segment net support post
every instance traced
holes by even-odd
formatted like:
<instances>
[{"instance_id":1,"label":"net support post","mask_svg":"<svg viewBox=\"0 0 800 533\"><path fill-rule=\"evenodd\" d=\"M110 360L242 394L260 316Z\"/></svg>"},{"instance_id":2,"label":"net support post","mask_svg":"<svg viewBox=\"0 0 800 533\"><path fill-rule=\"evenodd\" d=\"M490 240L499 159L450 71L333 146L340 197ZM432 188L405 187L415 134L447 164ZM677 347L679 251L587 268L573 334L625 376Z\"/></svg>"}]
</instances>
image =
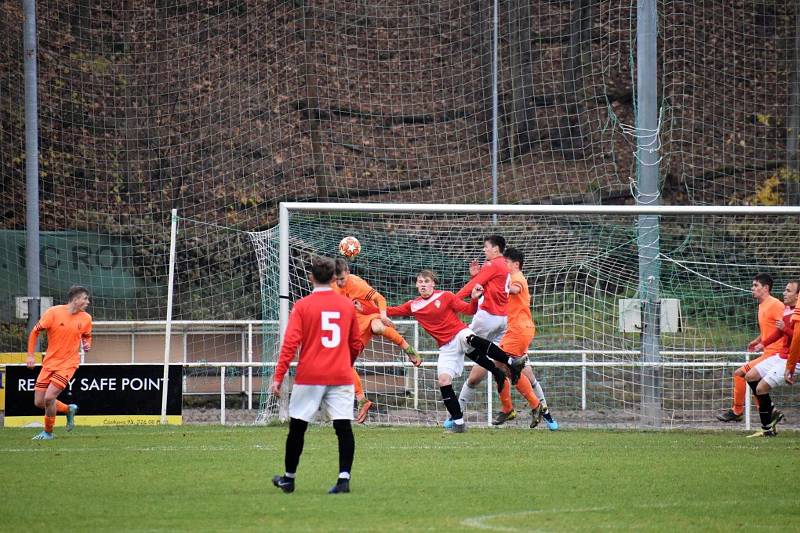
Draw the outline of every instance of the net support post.
<instances>
[{"instance_id":1,"label":"net support post","mask_svg":"<svg viewBox=\"0 0 800 533\"><path fill-rule=\"evenodd\" d=\"M657 53L658 17L656 0L638 0L636 34L637 60L636 95L637 102L636 125L637 153L637 188L636 205L659 206L659 171L660 149L657 82ZM641 359L645 364L642 369L641 420L645 427L661 427L661 394L659 341L660 313L658 309L660 283L659 244L660 232L658 215L642 214L638 218L639 288L643 312L641 343Z\"/></svg>"},{"instance_id":2,"label":"net support post","mask_svg":"<svg viewBox=\"0 0 800 533\"><path fill-rule=\"evenodd\" d=\"M751 430L751 392L748 385L746 389L744 410L745 428L746 432ZM746 353L746 362L750 362L750 353Z\"/></svg>"},{"instance_id":3,"label":"net support post","mask_svg":"<svg viewBox=\"0 0 800 533\"><path fill-rule=\"evenodd\" d=\"M586 359L587 361L586 353L582 353L581 356L582 365L581 368L581 410L584 411L586 410L586 402L587 404L586 391L587 376Z\"/></svg>"},{"instance_id":4,"label":"net support post","mask_svg":"<svg viewBox=\"0 0 800 533\"><path fill-rule=\"evenodd\" d=\"M286 203L281 203L279 209L279 339L280 345L282 345L289 314L289 211Z\"/></svg>"},{"instance_id":5,"label":"net support post","mask_svg":"<svg viewBox=\"0 0 800 533\"><path fill-rule=\"evenodd\" d=\"M253 376L253 369L252 365L253 361L253 324L248 322L248 346L247 357L248 367L247 388L248 410L252 410Z\"/></svg>"},{"instance_id":6,"label":"net support post","mask_svg":"<svg viewBox=\"0 0 800 533\"><path fill-rule=\"evenodd\" d=\"M169 381L169 369L171 353L171 337L173 306L176 251L177 227L178 218L177 209L171 209L170 244L168 278L165 334L163 376L161 415L160 422L164 425L168 423L167 410L167 405Z\"/></svg>"},{"instance_id":7,"label":"net support post","mask_svg":"<svg viewBox=\"0 0 800 533\"><path fill-rule=\"evenodd\" d=\"M224 426L226 423L226 411L225 390L225 386L226 366L222 366L220 370L220 424Z\"/></svg>"},{"instance_id":8,"label":"net support post","mask_svg":"<svg viewBox=\"0 0 800 533\"><path fill-rule=\"evenodd\" d=\"M37 62L36 7L36 0L23 0L24 80L25 162L26 194L26 266L28 307L27 332L31 331L39 320L41 312L40 299L40 249L39 201L38 130ZM39 339L34 350L39 351Z\"/></svg>"},{"instance_id":9,"label":"net support post","mask_svg":"<svg viewBox=\"0 0 800 533\"><path fill-rule=\"evenodd\" d=\"M492 133L491 156L492 196L492 205L498 205L498 181L499 147L499 77L498 73L499 51L499 0L493 0L492 17L492 50L491 73L492 97ZM497 225L497 214L493 212L492 217L493 224Z\"/></svg>"}]
</instances>

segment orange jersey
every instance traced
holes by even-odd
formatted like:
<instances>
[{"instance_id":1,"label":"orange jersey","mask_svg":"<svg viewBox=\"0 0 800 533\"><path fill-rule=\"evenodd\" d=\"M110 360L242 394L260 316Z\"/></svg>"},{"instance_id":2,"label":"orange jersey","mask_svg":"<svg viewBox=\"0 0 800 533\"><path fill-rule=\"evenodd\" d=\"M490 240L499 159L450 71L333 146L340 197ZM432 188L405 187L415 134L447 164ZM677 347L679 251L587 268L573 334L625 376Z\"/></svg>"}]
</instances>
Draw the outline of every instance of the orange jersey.
<instances>
[{"instance_id":1,"label":"orange jersey","mask_svg":"<svg viewBox=\"0 0 800 533\"><path fill-rule=\"evenodd\" d=\"M516 272L510 276L509 286L518 285L520 289L520 293L514 294L509 292L507 308L508 324L507 333L529 333L536 330L532 317L530 308L531 300L527 280L521 272Z\"/></svg>"},{"instance_id":2,"label":"orange jersey","mask_svg":"<svg viewBox=\"0 0 800 533\"><path fill-rule=\"evenodd\" d=\"M758 311L758 319L760 334L760 339L765 340L774 334L777 330L775 322L783 319L783 315L785 306L782 301L772 296L768 296L764 301L759 304ZM764 347L764 355L769 356L780 353L783 343L782 338Z\"/></svg>"},{"instance_id":3,"label":"orange jersey","mask_svg":"<svg viewBox=\"0 0 800 533\"><path fill-rule=\"evenodd\" d=\"M39 333L46 329L48 337L47 346L42 366L52 369L64 369L76 367L80 364L79 347L83 339L90 348L92 337L92 317L84 311L71 313L68 305L57 305L48 309L30 333L28 344L28 354L33 352Z\"/></svg>"},{"instance_id":4,"label":"orange jersey","mask_svg":"<svg viewBox=\"0 0 800 533\"><path fill-rule=\"evenodd\" d=\"M362 313L367 314L374 314L376 306L379 311L385 311L387 305L384 297L360 277L353 274L349 274L346 279L344 287L339 287L337 283L333 282L331 286L336 293L343 295L353 301L359 301L362 305Z\"/></svg>"}]
</instances>

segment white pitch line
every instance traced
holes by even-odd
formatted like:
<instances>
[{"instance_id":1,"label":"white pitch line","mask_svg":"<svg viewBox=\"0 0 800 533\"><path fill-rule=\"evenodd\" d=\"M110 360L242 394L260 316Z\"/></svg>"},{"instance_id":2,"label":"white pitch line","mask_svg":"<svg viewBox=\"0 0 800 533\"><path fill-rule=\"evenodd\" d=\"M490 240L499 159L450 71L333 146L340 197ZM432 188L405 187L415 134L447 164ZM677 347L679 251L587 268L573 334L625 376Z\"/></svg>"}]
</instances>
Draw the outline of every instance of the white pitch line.
<instances>
[{"instance_id":1,"label":"white pitch line","mask_svg":"<svg viewBox=\"0 0 800 533\"><path fill-rule=\"evenodd\" d=\"M495 531L518 532L546 532L551 530L539 528L504 526L487 523L495 519L502 518L522 517L530 515L543 514L587 513L611 511L622 509L618 506L607 505L595 507L573 508L531 509L533 510L505 513L501 513L472 517L462 520L461 525L472 528ZM666 509L680 507L701 506L706 507L708 502L683 502L667 503L663 503L624 505L624 509ZM734 506L743 505L745 502L730 502L717 502L725 505ZM602 528L602 525L592 524L593 529Z\"/></svg>"}]
</instances>

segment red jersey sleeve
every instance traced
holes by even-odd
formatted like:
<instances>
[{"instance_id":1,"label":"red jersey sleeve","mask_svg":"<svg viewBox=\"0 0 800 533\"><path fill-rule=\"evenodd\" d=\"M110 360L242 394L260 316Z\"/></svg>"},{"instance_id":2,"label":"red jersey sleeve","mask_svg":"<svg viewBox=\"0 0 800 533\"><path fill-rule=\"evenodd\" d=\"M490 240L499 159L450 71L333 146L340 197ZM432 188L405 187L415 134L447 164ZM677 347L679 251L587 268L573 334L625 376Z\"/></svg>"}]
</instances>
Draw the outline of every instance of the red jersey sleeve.
<instances>
[{"instance_id":1,"label":"red jersey sleeve","mask_svg":"<svg viewBox=\"0 0 800 533\"><path fill-rule=\"evenodd\" d=\"M450 292L452 300L451 305L454 311L464 314L474 315L477 311L479 302L478 299L472 299L468 303Z\"/></svg>"},{"instance_id":2,"label":"red jersey sleeve","mask_svg":"<svg viewBox=\"0 0 800 533\"><path fill-rule=\"evenodd\" d=\"M487 281L498 274L502 274L493 263L489 263L480 269L478 274L468 281L464 287L454 295L460 300L470 295L472 290L476 284L480 283L481 285L485 285Z\"/></svg>"},{"instance_id":3,"label":"red jersey sleeve","mask_svg":"<svg viewBox=\"0 0 800 533\"><path fill-rule=\"evenodd\" d=\"M388 316L412 316L411 305L411 301L408 301L401 305L395 306L387 307L386 311Z\"/></svg>"},{"instance_id":4,"label":"red jersey sleeve","mask_svg":"<svg viewBox=\"0 0 800 533\"><path fill-rule=\"evenodd\" d=\"M274 377L274 381L279 384L282 383L291 363L295 356L302 340L302 309L295 305L290 314Z\"/></svg>"}]
</instances>

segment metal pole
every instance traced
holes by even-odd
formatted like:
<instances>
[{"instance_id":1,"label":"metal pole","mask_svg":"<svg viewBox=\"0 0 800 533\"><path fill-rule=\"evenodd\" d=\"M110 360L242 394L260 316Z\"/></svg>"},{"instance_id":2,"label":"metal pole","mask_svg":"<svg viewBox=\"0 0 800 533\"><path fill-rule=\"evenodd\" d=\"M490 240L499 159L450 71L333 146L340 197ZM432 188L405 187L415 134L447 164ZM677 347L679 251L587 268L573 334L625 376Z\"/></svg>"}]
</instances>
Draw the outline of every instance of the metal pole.
<instances>
[{"instance_id":1,"label":"metal pole","mask_svg":"<svg viewBox=\"0 0 800 533\"><path fill-rule=\"evenodd\" d=\"M659 205L659 135L657 77L657 0L639 0L637 7L637 111L636 115L638 188L636 200L638 205ZM639 288L643 311L642 330L642 361L647 362L660 362L659 347L659 326L660 322L659 297L660 264L658 260L659 248L659 219L657 215L647 214L638 217ZM655 366L643 367L642 378L642 421L645 426L657 427L661 426L661 403L660 370Z\"/></svg>"},{"instance_id":2,"label":"metal pole","mask_svg":"<svg viewBox=\"0 0 800 533\"><path fill-rule=\"evenodd\" d=\"M287 204L281 203L279 209L279 338L282 345L284 335L288 320L289 310L289 216Z\"/></svg>"},{"instance_id":3,"label":"metal pole","mask_svg":"<svg viewBox=\"0 0 800 533\"><path fill-rule=\"evenodd\" d=\"M226 392L225 388L226 366L221 366L220 381L220 424L224 426L226 423L226 403L225 398Z\"/></svg>"},{"instance_id":4,"label":"metal pole","mask_svg":"<svg viewBox=\"0 0 800 533\"><path fill-rule=\"evenodd\" d=\"M171 214L170 249L168 277L166 321L165 332L164 358L162 400L161 413L161 424L167 424L167 409L168 385L171 345L171 338L174 284L174 278L176 254L177 224L178 218L177 209L172 209Z\"/></svg>"},{"instance_id":5,"label":"metal pole","mask_svg":"<svg viewBox=\"0 0 800 533\"><path fill-rule=\"evenodd\" d=\"M253 375L253 367L249 365L248 370L248 383L247 388L248 406L248 410L252 410ZM248 327L248 351L247 355L248 359L248 363L252 364L253 360L253 324L249 322Z\"/></svg>"},{"instance_id":6,"label":"metal pole","mask_svg":"<svg viewBox=\"0 0 800 533\"><path fill-rule=\"evenodd\" d=\"M40 308L39 217L38 123L37 78L37 46L36 23L36 0L23 0L24 16L23 30L24 48L24 97L26 177L26 263L28 310L28 332L32 330L40 318ZM36 349L38 352L38 340Z\"/></svg>"},{"instance_id":7,"label":"metal pole","mask_svg":"<svg viewBox=\"0 0 800 533\"><path fill-rule=\"evenodd\" d=\"M499 23L499 0L493 0L493 10L492 71L492 136L491 159L492 191L492 205L498 205L498 159L499 145L498 141L499 131L498 75ZM492 213L493 224L497 224L497 213Z\"/></svg>"},{"instance_id":8,"label":"metal pole","mask_svg":"<svg viewBox=\"0 0 800 533\"><path fill-rule=\"evenodd\" d=\"M585 353L582 353L581 356L582 363L581 372L581 410L584 411L586 410L586 395L587 373L587 369L585 365L587 357Z\"/></svg>"}]
</instances>

